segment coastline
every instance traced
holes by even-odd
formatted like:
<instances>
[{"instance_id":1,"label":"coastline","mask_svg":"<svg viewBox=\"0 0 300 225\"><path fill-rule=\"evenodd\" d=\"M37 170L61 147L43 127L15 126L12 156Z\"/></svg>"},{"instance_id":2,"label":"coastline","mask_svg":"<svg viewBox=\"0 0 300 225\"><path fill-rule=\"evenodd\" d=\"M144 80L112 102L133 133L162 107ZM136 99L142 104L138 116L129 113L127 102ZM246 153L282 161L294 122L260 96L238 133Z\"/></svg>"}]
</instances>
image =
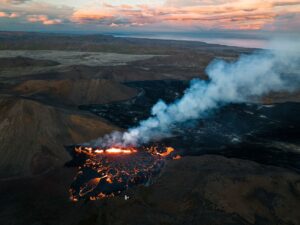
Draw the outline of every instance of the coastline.
<instances>
[{"instance_id":1,"label":"coastline","mask_svg":"<svg viewBox=\"0 0 300 225\"><path fill-rule=\"evenodd\" d=\"M262 49L266 48L268 41L267 39L261 39L241 38L231 38L227 37L225 38L203 37L194 37L184 36L174 35L170 36L166 35L158 35L154 36L146 35L140 35L136 34L132 35L128 34L110 34L113 36L119 38L136 38L140 39L161 40L166 40L179 41L200 42L208 44L214 44L232 47L251 48Z\"/></svg>"}]
</instances>

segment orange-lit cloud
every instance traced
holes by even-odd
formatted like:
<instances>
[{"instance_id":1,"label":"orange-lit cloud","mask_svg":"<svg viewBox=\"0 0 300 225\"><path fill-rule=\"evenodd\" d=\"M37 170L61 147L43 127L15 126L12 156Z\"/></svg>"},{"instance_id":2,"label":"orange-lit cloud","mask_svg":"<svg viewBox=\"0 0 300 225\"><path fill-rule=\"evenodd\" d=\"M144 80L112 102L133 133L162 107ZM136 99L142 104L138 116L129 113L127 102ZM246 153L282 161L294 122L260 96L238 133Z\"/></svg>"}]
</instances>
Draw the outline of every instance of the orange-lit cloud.
<instances>
[{"instance_id":1,"label":"orange-lit cloud","mask_svg":"<svg viewBox=\"0 0 300 225\"><path fill-rule=\"evenodd\" d=\"M0 0L0 3L9 4L22 4L28 1L31 1L29 0Z\"/></svg>"},{"instance_id":2,"label":"orange-lit cloud","mask_svg":"<svg viewBox=\"0 0 300 225\"><path fill-rule=\"evenodd\" d=\"M72 17L72 22L83 23L97 23L105 25L129 26L162 24L169 25L185 26L215 29L232 29L236 30L243 29L262 29L266 26L273 23L283 15L291 12L300 14L300 1L293 0L279 1L269 0L265 1L249 0L231 0L227 1L223 0L167 0L164 4L153 6L145 4L141 5L113 5L105 3L99 4L89 8L81 8L75 11Z\"/></svg>"},{"instance_id":3,"label":"orange-lit cloud","mask_svg":"<svg viewBox=\"0 0 300 225\"><path fill-rule=\"evenodd\" d=\"M15 18L19 17L19 14L14 12L10 13L0 11L0 19L1 17L4 18Z\"/></svg>"},{"instance_id":4,"label":"orange-lit cloud","mask_svg":"<svg viewBox=\"0 0 300 225\"><path fill-rule=\"evenodd\" d=\"M49 19L47 15L31 15L27 17L27 21L34 23L38 23L37 22L41 23L45 25L50 25L61 24L62 22L62 20L60 19Z\"/></svg>"},{"instance_id":5,"label":"orange-lit cloud","mask_svg":"<svg viewBox=\"0 0 300 225\"><path fill-rule=\"evenodd\" d=\"M147 27L151 28L164 27L188 29L204 29L255 30L300 30L299 22L294 18L299 18L300 12L300 0L192 0L151 0L117 0L113 1L109 0L79 0L74 2L67 0L68 6L61 5L56 1L44 0L42 3L35 0L0 0L0 18L18 18L9 15L17 15L23 18L22 22L37 23L47 25L63 24L74 25L83 27L86 25L100 27L124 28L131 27ZM76 2L82 2L78 6Z\"/></svg>"},{"instance_id":6,"label":"orange-lit cloud","mask_svg":"<svg viewBox=\"0 0 300 225\"><path fill-rule=\"evenodd\" d=\"M69 20L69 19L73 13L73 9L67 7L63 7L50 4L46 3L40 3L32 1L26 0L0 0L1 4L0 5L0 18L9 18L13 19L23 25L27 23L36 23L46 25L53 25L60 24L64 22Z\"/></svg>"}]
</instances>

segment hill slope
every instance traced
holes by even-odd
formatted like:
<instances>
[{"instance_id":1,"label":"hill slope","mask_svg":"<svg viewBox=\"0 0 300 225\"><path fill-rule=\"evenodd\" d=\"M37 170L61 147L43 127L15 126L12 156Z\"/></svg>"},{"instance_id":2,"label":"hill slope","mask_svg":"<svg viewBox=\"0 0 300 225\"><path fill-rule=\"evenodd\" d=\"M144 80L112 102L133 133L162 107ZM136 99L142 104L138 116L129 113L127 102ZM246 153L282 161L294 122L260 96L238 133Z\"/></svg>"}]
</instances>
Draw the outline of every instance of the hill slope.
<instances>
[{"instance_id":1,"label":"hill slope","mask_svg":"<svg viewBox=\"0 0 300 225\"><path fill-rule=\"evenodd\" d=\"M97 104L123 100L128 99L134 97L138 92L134 89L121 84L110 80L100 79L92 79L88 80L82 79L76 80L66 79L64 80L29 80L22 83L16 86L13 90L27 97L36 98L40 98L49 100L53 100L54 102L59 103L77 105Z\"/></svg>"},{"instance_id":2,"label":"hill slope","mask_svg":"<svg viewBox=\"0 0 300 225\"><path fill-rule=\"evenodd\" d=\"M81 114L41 104L34 101L7 96L0 96L0 137L1 141L0 150L0 178L7 178L13 176L18 176L39 174L48 170L53 167L64 164L69 159L69 155L64 149L64 145L78 143L90 140L112 131L113 127L93 116L89 115Z\"/></svg>"}]
</instances>

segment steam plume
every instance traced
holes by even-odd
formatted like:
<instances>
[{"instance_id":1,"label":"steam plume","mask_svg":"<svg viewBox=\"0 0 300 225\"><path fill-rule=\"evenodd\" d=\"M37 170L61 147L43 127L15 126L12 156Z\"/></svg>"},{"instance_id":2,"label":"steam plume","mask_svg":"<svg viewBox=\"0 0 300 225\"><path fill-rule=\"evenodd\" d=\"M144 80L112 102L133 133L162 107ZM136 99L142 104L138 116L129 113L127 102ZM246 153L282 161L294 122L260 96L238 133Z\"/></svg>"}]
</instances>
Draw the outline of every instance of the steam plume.
<instances>
[{"instance_id":1,"label":"steam plume","mask_svg":"<svg viewBox=\"0 0 300 225\"><path fill-rule=\"evenodd\" d=\"M215 60L205 69L210 81L205 81L197 79L191 81L190 87L185 92L182 98L168 105L162 100L158 101L153 107L151 113L152 116L145 120L141 121L137 127L134 127L123 133L118 132L110 134L99 140L97 142L109 144L137 145L149 142L149 141L166 137L172 133L172 126L184 123L184 122L205 117L209 112L226 104L247 102L251 98L258 97L273 91L290 91L299 88L300 45L295 42L277 42L271 45L272 50L264 50L258 51L250 55L242 55L237 61L231 62L227 62L223 60Z\"/></svg>"}]
</instances>

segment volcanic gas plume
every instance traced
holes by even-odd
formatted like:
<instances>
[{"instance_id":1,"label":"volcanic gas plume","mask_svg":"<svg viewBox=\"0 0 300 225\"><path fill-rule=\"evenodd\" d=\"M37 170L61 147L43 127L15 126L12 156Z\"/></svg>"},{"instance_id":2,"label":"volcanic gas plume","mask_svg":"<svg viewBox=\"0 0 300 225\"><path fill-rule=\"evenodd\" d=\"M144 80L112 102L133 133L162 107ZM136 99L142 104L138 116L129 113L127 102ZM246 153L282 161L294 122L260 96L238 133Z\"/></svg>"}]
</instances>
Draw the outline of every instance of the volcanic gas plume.
<instances>
[{"instance_id":1,"label":"volcanic gas plume","mask_svg":"<svg viewBox=\"0 0 300 225\"><path fill-rule=\"evenodd\" d=\"M152 116L145 120L141 121L137 127L134 127L123 133L117 132L108 135L93 142L94 145L103 144L109 146L116 144L123 146L131 145L136 146L164 138L172 134L172 128L189 121L206 117L213 111L226 104L247 102L252 98L256 98L274 91L292 91L299 88L300 54L300 45L296 42L285 42L281 41L272 43L271 50L264 50L258 51L250 55L243 55L236 61L232 62L228 62L218 59L210 63L206 70L209 80L205 81L197 79L191 81L190 87L186 90L182 98L168 105L162 99L154 105L151 112Z\"/></svg>"},{"instance_id":2,"label":"volcanic gas plume","mask_svg":"<svg viewBox=\"0 0 300 225\"><path fill-rule=\"evenodd\" d=\"M210 80L206 81L196 79L192 81L190 86L185 92L182 98L168 105L162 99L153 106L151 117L140 122L138 126L134 127L123 133L116 132L97 140L74 148L73 155L79 159L79 172L70 189L71 197L74 201L83 198L92 200L116 195L134 185L146 183L161 170L166 157L177 159L177 155L172 155L173 148L145 148L145 144L164 138L172 134L172 128L188 121L207 117L213 111L226 104L246 102L252 98L256 98L273 91L290 91L299 88L300 81L299 77L300 65L299 49L294 43L282 48L278 48L256 52L250 55L242 55L237 61L229 62L222 60L215 60L205 69Z\"/></svg>"}]
</instances>

